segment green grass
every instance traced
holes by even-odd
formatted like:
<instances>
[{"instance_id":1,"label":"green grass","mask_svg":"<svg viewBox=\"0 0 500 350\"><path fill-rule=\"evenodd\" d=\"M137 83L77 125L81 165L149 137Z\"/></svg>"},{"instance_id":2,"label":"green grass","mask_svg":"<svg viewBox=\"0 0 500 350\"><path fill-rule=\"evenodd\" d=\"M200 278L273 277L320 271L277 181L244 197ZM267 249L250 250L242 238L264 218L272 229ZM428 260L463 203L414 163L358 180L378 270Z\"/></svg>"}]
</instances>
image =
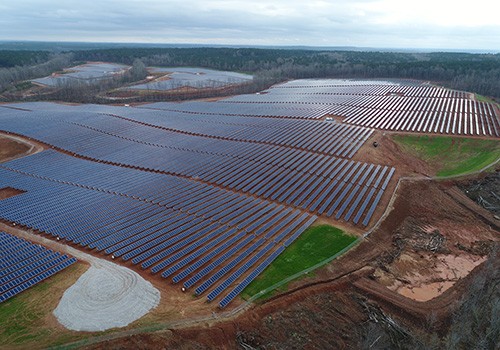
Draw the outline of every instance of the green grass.
<instances>
[{"instance_id":1,"label":"green grass","mask_svg":"<svg viewBox=\"0 0 500 350\"><path fill-rule=\"evenodd\" d=\"M475 94L475 99L480 102L484 102L496 104L496 101L491 98L477 94Z\"/></svg>"},{"instance_id":2,"label":"green grass","mask_svg":"<svg viewBox=\"0 0 500 350\"><path fill-rule=\"evenodd\" d=\"M64 271L34 286L6 301L0 304L0 348L4 347L25 349L26 348L34 349L45 348L49 345L60 344L70 341L81 339L86 334L79 334L59 328L54 328L54 324L48 324L47 320L51 318L51 314L53 310L57 306L59 298L62 294L87 267L79 264L75 264Z\"/></svg>"},{"instance_id":3,"label":"green grass","mask_svg":"<svg viewBox=\"0 0 500 350\"><path fill-rule=\"evenodd\" d=\"M420 136L407 135L403 136L395 136L394 139L398 143L408 152L422 159L437 168L436 175L442 177L470 173L481 169L497 160L500 156L500 142L495 140L489 140L466 138L434 136Z\"/></svg>"},{"instance_id":4,"label":"green grass","mask_svg":"<svg viewBox=\"0 0 500 350\"><path fill-rule=\"evenodd\" d=\"M291 246L290 246L257 278L249 285L244 290L242 294L244 298L248 298L277 283L288 277L315 265L334 255L356 240L356 237L345 234L342 230L328 225L321 225L308 228Z\"/></svg>"},{"instance_id":5,"label":"green grass","mask_svg":"<svg viewBox=\"0 0 500 350\"><path fill-rule=\"evenodd\" d=\"M0 339L7 340L3 343L9 343L18 344L26 342L41 336L43 337L47 331L43 329L34 329L33 325L40 324L44 316L44 312L43 308L33 307L30 303L28 297L30 294L44 291L49 287L49 283L45 282L40 284L21 294L6 301L0 305Z\"/></svg>"}]
</instances>

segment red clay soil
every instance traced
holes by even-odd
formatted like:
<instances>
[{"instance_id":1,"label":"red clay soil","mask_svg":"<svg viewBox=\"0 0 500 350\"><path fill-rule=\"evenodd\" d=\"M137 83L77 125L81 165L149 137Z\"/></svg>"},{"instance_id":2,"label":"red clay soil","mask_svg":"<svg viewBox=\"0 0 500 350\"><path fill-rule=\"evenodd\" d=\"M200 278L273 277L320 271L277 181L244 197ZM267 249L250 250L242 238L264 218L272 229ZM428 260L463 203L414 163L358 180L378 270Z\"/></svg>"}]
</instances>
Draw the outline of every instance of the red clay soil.
<instances>
[{"instance_id":1,"label":"red clay soil","mask_svg":"<svg viewBox=\"0 0 500 350\"><path fill-rule=\"evenodd\" d=\"M425 162L403 151L393 139L393 133L381 131L375 131L371 136L359 150L353 158L354 160L378 164L391 166L396 168L396 172L394 178L397 179L402 176L419 175L429 176L435 173L435 169L433 169ZM374 148L373 143L377 142L378 146Z\"/></svg>"},{"instance_id":2,"label":"red clay soil","mask_svg":"<svg viewBox=\"0 0 500 350\"><path fill-rule=\"evenodd\" d=\"M430 259L422 259L420 267L431 269L434 263L431 252L425 250L416 237L425 239L425 231L418 229L430 224L444 239L435 254L463 254L484 256L492 243L499 241L498 223L492 215L482 210L466 196L461 196L452 182L403 182L393 209L378 229L358 246L328 266L317 271L314 277L303 279L291 284L287 291L255 305L234 319L207 323L191 328L182 328L149 334L134 335L93 345L89 349L119 349L174 348L178 349L247 348L311 349L328 348L342 349L358 347L361 335L360 328L368 318L360 300L376 305L399 322L411 328L422 329L431 313L439 319L436 327L444 333L449 322L450 316L474 275L483 268L483 264L475 268L470 274L460 279L450 288L431 300L424 302L415 301L387 288L375 278L374 272L382 266L393 274L409 272L400 269L390 270L397 259L386 259L397 247L401 254L426 254ZM395 238L404 242L402 250L395 245Z\"/></svg>"},{"instance_id":3,"label":"red clay soil","mask_svg":"<svg viewBox=\"0 0 500 350\"><path fill-rule=\"evenodd\" d=\"M15 157L18 155L26 153L30 148L28 145L6 137L2 137L0 134L0 162L6 161Z\"/></svg>"},{"instance_id":4,"label":"red clay soil","mask_svg":"<svg viewBox=\"0 0 500 350\"><path fill-rule=\"evenodd\" d=\"M359 323L365 320L361 307L357 302L344 292L347 287L346 282L342 281L331 285L303 291L291 297L276 299L248 311L233 321L209 324L202 327L172 330L153 334L144 334L137 336L131 336L112 341L108 341L89 347L91 349L212 349L229 349L240 348L248 345L254 348L280 348L287 349L332 348L339 349L348 348L348 344L357 343L357 332L350 325Z\"/></svg>"},{"instance_id":5,"label":"red clay soil","mask_svg":"<svg viewBox=\"0 0 500 350\"><path fill-rule=\"evenodd\" d=\"M0 188L0 200L6 199L20 194L25 193L24 191L9 187L4 187L6 188Z\"/></svg>"},{"instance_id":6,"label":"red clay soil","mask_svg":"<svg viewBox=\"0 0 500 350\"><path fill-rule=\"evenodd\" d=\"M4 162L41 151L41 150L49 148L41 143L31 140L21 136L4 133L0 132L0 163Z\"/></svg>"}]
</instances>

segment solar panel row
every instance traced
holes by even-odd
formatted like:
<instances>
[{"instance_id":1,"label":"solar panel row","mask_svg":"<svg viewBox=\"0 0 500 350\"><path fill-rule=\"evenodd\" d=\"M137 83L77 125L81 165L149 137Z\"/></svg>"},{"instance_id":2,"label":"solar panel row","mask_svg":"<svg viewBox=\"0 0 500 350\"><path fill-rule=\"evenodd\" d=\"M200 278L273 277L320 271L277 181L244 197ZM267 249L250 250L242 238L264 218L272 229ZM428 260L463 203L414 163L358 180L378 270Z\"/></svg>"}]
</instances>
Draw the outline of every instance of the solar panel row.
<instances>
[{"instance_id":1,"label":"solar panel row","mask_svg":"<svg viewBox=\"0 0 500 350\"><path fill-rule=\"evenodd\" d=\"M363 143L366 134L371 133L370 129L347 125L320 122L316 121L236 116L193 114L146 109L106 106L96 107L96 111L85 111L90 106L63 106L50 103L24 106L36 110L36 119L46 118L53 121L70 122L104 132L114 131L119 137L138 139L145 143L160 144L167 147L205 149L200 146L207 144L217 151L241 147L256 148L272 145L311 151L317 153L342 156L348 156L350 152L345 152L339 145L350 145L350 150ZM23 111L4 108L0 110L0 116L12 116L17 111L19 116L28 117ZM232 142L223 141L239 141L238 145ZM107 118L101 114L108 114ZM163 135L158 138L154 135Z\"/></svg>"},{"instance_id":2,"label":"solar panel row","mask_svg":"<svg viewBox=\"0 0 500 350\"><path fill-rule=\"evenodd\" d=\"M187 114L196 114L226 116L239 116L262 117L305 119L322 119L326 114L330 114L330 107L328 104L322 105L305 105L292 102L286 105L280 104L259 103L245 104L221 100L220 102L203 102L199 101L193 102L175 103L161 102L137 106L137 108L143 108L160 110L172 112L181 112Z\"/></svg>"},{"instance_id":3,"label":"solar panel row","mask_svg":"<svg viewBox=\"0 0 500 350\"><path fill-rule=\"evenodd\" d=\"M334 110L335 114L345 117L345 122L353 124L387 130L449 134L491 136L500 137L500 123L496 109L492 104L464 99L445 98L437 99L429 99L393 97L383 102L380 108L369 102L360 102L358 106L343 106Z\"/></svg>"},{"instance_id":4,"label":"solar panel row","mask_svg":"<svg viewBox=\"0 0 500 350\"><path fill-rule=\"evenodd\" d=\"M442 98L446 97L455 98L467 98L468 94L465 92L452 90L421 84L403 81L399 83L393 82L380 82L360 81L356 84L345 84L346 81L331 80L329 81L299 80L296 84L289 83L276 86L266 92L273 94L306 94L313 95L317 94L338 95L355 95L378 96L397 95L404 96Z\"/></svg>"},{"instance_id":5,"label":"solar panel row","mask_svg":"<svg viewBox=\"0 0 500 350\"><path fill-rule=\"evenodd\" d=\"M0 303L18 294L69 266L78 260L50 250L46 248L9 234L0 231Z\"/></svg>"}]
</instances>

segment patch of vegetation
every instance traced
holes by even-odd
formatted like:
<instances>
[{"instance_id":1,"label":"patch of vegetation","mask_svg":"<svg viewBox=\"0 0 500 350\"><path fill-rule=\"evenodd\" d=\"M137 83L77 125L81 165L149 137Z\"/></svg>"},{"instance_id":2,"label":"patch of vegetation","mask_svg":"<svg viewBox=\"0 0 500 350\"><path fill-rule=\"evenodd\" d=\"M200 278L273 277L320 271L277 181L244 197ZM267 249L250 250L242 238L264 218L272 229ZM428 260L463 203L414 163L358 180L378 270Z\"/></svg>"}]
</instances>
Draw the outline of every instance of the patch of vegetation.
<instances>
[{"instance_id":1,"label":"patch of vegetation","mask_svg":"<svg viewBox=\"0 0 500 350\"><path fill-rule=\"evenodd\" d=\"M403 136L395 136L394 139L399 144L408 152L424 160L437 168L437 176L443 177L469 173L480 170L500 158L500 141L492 140L437 136L422 136L407 135Z\"/></svg>"},{"instance_id":2,"label":"patch of vegetation","mask_svg":"<svg viewBox=\"0 0 500 350\"><path fill-rule=\"evenodd\" d=\"M27 65L35 64L47 61L50 56L50 52L46 51L17 50L0 50L0 67L11 67Z\"/></svg>"},{"instance_id":3,"label":"patch of vegetation","mask_svg":"<svg viewBox=\"0 0 500 350\"><path fill-rule=\"evenodd\" d=\"M0 341L1 347L17 346L23 348L39 348L60 343L76 340L83 337L73 332L57 329L46 323L53 310L57 305L59 299L62 294L87 267L79 264L75 264L64 271L0 304Z\"/></svg>"},{"instance_id":4,"label":"patch of vegetation","mask_svg":"<svg viewBox=\"0 0 500 350\"><path fill-rule=\"evenodd\" d=\"M32 87L33 85L31 81L26 81L19 83L15 85L15 89L18 91L20 91L28 89Z\"/></svg>"},{"instance_id":5,"label":"patch of vegetation","mask_svg":"<svg viewBox=\"0 0 500 350\"><path fill-rule=\"evenodd\" d=\"M489 103L496 104L496 101L491 98L478 94L475 94L475 99L480 102L484 102Z\"/></svg>"},{"instance_id":6,"label":"patch of vegetation","mask_svg":"<svg viewBox=\"0 0 500 350\"><path fill-rule=\"evenodd\" d=\"M334 255L355 241L356 237L348 235L341 230L335 227L327 225L321 225L308 228L292 245L291 245L257 278L249 285L244 290L242 294L244 298L248 298L294 274L304 270L317 264Z\"/></svg>"}]
</instances>

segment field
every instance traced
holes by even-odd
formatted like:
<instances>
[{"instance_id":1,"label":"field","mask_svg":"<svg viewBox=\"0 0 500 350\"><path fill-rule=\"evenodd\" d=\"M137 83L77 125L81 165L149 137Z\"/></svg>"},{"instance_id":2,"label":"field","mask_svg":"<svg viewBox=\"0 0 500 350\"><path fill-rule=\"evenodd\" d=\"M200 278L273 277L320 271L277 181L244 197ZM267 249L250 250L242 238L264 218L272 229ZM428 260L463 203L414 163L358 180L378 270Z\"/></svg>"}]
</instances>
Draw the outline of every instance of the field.
<instances>
[{"instance_id":1,"label":"field","mask_svg":"<svg viewBox=\"0 0 500 350\"><path fill-rule=\"evenodd\" d=\"M140 348L160 341L171 347L261 347L268 340L283 344L293 340L302 346L320 336L322 327L331 331L330 342L340 348L361 336L351 326L381 312L398 317L405 315L422 325L429 310L436 310L437 323L445 325L453 310L450 300L458 300L463 293L463 281L482 267L497 239L498 226L490 213L466 197L453 180L429 181L431 176L445 177L476 172L500 158L498 108L493 104L475 101L470 93L448 90L415 81L307 80L285 82L259 94L235 96L214 102L158 103L127 106L71 104L44 102L0 104L0 142L6 145L0 168L0 217L2 230L87 261L92 267L75 282L84 269L79 263L40 284L0 305L0 314L6 314L3 336L8 347L41 347L81 340L90 347L124 346L129 339ZM100 333L81 333L86 329L82 317L55 318L51 311L64 302L98 320ZM144 298L147 289L155 303L122 324L113 323L120 313L133 315L132 308ZM71 285L83 301L61 298L62 292ZM296 278L274 290L268 289L291 276L303 277L307 271L308 278ZM268 293L257 304L247 302L264 289ZM89 310L93 299L101 300L100 310ZM51 299L42 307L37 296ZM330 329L328 325L343 322L340 329ZM0 280L0 289L14 288ZM216 328L228 336L219 338ZM294 334L286 336L286 329L293 329ZM26 274L21 268L13 274ZM97 284L104 288L87 288Z\"/></svg>"},{"instance_id":2,"label":"field","mask_svg":"<svg viewBox=\"0 0 500 350\"><path fill-rule=\"evenodd\" d=\"M19 347L24 348L29 344L37 348L56 345L79 339L82 335L74 334L57 325L57 322L52 314L53 309L57 306L58 300L66 289L74 283L87 268L84 264L78 263L44 282L1 304L0 307L0 342L3 348Z\"/></svg>"},{"instance_id":3,"label":"field","mask_svg":"<svg viewBox=\"0 0 500 350\"><path fill-rule=\"evenodd\" d=\"M500 146L497 141L491 140L460 138L420 136L414 136L406 135L404 136L395 136L395 140L400 144L403 145L405 150L412 153L430 163L437 169L437 176L444 177L470 173L478 171L496 161L500 158Z\"/></svg>"},{"instance_id":4,"label":"field","mask_svg":"<svg viewBox=\"0 0 500 350\"><path fill-rule=\"evenodd\" d=\"M293 245L289 247L255 280L242 292L243 297L251 297L268 288L288 277L305 270L337 254L355 241L355 237L347 235L341 230L328 225L321 225L308 228Z\"/></svg>"}]
</instances>

